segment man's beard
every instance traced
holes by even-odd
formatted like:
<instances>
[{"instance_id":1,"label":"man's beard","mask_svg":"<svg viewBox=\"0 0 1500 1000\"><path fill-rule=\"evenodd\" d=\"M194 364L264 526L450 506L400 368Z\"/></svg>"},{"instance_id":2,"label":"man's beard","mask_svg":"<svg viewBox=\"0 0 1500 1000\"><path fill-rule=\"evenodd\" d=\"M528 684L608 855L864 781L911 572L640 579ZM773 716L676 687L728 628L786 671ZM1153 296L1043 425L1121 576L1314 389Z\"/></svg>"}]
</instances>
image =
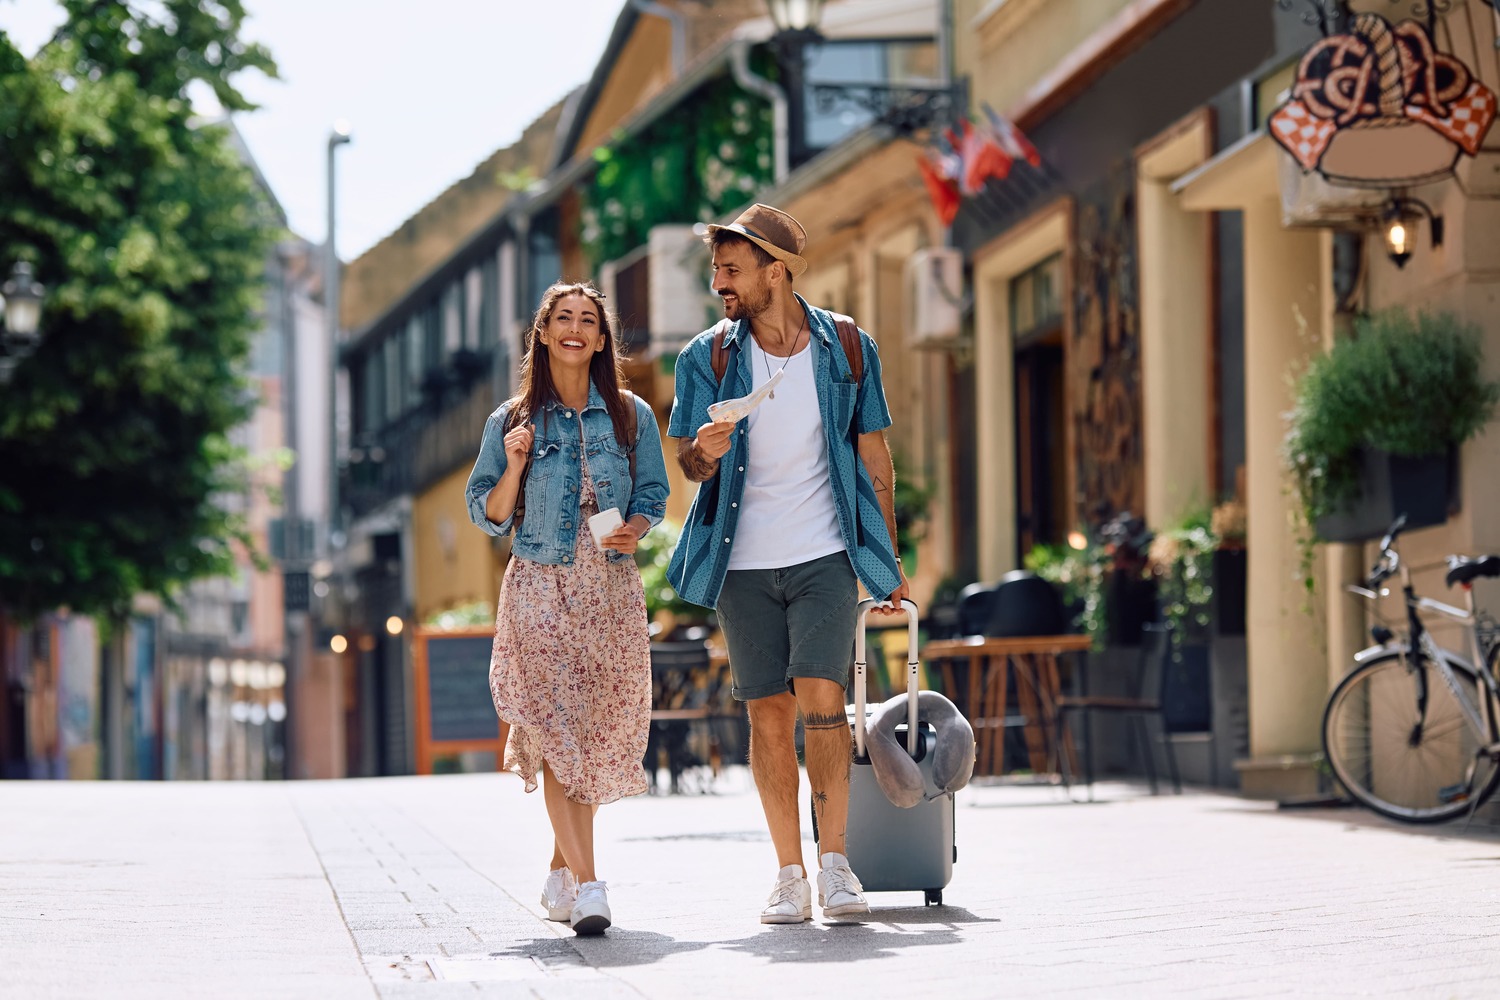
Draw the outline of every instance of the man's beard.
<instances>
[{"instance_id":1,"label":"man's beard","mask_svg":"<svg viewBox=\"0 0 1500 1000\"><path fill-rule=\"evenodd\" d=\"M755 319L770 307L772 299L769 289L761 289L749 294L741 293L736 294L734 306L730 306L728 302L724 302L725 316L729 319L734 321Z\"/></svg>"}]
</instances>

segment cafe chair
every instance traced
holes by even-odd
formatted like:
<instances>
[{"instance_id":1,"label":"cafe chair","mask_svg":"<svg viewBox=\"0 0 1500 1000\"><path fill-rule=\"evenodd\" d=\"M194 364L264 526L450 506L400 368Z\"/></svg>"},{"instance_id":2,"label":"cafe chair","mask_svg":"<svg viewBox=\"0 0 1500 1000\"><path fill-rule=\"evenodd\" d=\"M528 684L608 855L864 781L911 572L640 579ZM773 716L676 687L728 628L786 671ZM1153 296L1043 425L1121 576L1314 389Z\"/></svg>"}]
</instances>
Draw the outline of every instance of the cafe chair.
<instances>
[{"instance_id":1,"label":"cafe chair","mask_svg":"<svg viewBox=\"0 0 1500 1000\"><path fill-rule=\"evenodd\" d=\"M1145 638L1140 647L1132 690L1124 696L1083 694L1062 695L1057 701L1054 718L1054 729L1065 744L1068 739L1068 720L1071 713L1083 713L1087 727L1089 712L1115 713L1129 719L1134 747L1138 746L1153 795L1158 793L1157 773L1147 719L1154 717L1166 757L1175 792L1181 794L1181 787L1175 751L1164 710L1172 695L1170 685L1174 672L1168 669L1172 653L1167 626L1148 623L1144 628ZM1094 765L1094 740L1088 739L1085 749L1085 777L1089 799L1093 801ZM1071 791L1072 776L1067 754L1062 754L1060 771L1065 787Z\"/></svg>"},{"instance_id":2,"label":"cafe chair","mask_svg":"<svg viewBox=\"0 0 1500 1000\"><path fill-rule=\"evenodd\" d=\"M998 728L1000 732L987 732L981 742L985 769L996 775L1004 770L1006 731L1020 727L1033 772L1043 773L1057 749L1052 713L1059 692L1053 689L1050 673L1029 657L1007 657L992 665L986 682L981 727ZM1029 571L1017 570L1005 574L991 587L983 632L987 637L1006 638L1061 635L1066 631L1066 617L1062 601L1053 584ZM1017 714L1011 714L1008 703L1013 695ZM1008 682L1007 671L1016 679L1013 688Z\"/></svg>"},{"instance_id":3,"label":"cafe chair","mask_svg":"<svg viewBox=\"0 0 1500 1000\"><path fill-rule=\"evenodd\" d=\"M959 593L957 616L957 636L983 635L990 618L995 596L994 585L981 582L976 582L964 587Z\"/></svg>"},{"instance_id":4,"label":"cafe chair","mask_svg":"<svg viewBox=\"0 0 1500 1000\"><path fill-rule=\"evenodd\" d=\"M702 732L708 732L707 722L713 714L710 668L711 656L706 640L651 642L652 693L651 722L643 765L652 790L656 790L658 770L664 767L669 775L669 793L681 792L684 774L710 763L710 753L696 750L690 745L695 727Z\"/></svg>"}]
</instances>

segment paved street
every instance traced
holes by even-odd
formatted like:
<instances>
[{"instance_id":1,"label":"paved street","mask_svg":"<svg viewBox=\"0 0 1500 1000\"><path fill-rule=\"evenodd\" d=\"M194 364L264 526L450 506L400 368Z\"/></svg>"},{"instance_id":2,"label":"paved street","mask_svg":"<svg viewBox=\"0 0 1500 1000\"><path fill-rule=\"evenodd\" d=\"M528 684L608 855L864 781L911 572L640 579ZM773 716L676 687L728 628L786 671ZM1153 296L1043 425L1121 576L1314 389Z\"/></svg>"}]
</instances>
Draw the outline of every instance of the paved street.
<instances>
[{"instance_id":1,"label":"paved street","mask_svg":"<svg viewBox=\"0 0 1500 1000\"><path fill-rule=\"evenodd\" d=\"M959 859L942 908L922 908L920 893L873 894L874 915L865 925L762 927L755 918L776 867L748 777L733 769L709 795L636 798L601 811L600 872L609 884L616 925L603 939L582 940L542 916L537 898L550 848L542 803L511 776L473 775L277 785L49 783L0 783L0 998L115 997L437 998L454 996L620 998L842 996L1027 997L1033 996L1176 997L1348 996L1493 997L1500 989L1500 838L1490 831L1399 829L1357 810L1293 811L1214 794L1151 797L1135 786L1102 784L1095 804L1070 804L1058 788L990 785L965 789L958 802Z\"/></svg>"}]
</instances>

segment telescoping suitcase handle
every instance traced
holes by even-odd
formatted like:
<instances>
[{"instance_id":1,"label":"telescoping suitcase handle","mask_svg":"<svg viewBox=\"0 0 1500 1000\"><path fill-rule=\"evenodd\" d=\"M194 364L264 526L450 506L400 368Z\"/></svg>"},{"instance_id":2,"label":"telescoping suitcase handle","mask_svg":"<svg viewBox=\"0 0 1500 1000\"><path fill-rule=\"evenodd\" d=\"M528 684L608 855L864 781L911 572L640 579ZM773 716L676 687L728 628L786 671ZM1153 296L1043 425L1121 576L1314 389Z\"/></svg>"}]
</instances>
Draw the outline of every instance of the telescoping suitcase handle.
<instances>
[{"instance_id":1,"label":"telescoping suitcase handle","mask_svg":"<svg viewBox=\"0 0 1500 1000\"><path fill-rule=\"evenodd\" d=\"M868 599L859 603L857 610L857 623L855 641L855 724L856 754L863 758L865 751L866 721L866 621L869 610L878 606L890 607L890 602ZM917 744L918 688L919 663L918 658L918 608L912 600L901 600L901 605L908 617L908 663L907 676L908 714L907 749L909 754L915 755Z\"/></svg>"}]
</instances>

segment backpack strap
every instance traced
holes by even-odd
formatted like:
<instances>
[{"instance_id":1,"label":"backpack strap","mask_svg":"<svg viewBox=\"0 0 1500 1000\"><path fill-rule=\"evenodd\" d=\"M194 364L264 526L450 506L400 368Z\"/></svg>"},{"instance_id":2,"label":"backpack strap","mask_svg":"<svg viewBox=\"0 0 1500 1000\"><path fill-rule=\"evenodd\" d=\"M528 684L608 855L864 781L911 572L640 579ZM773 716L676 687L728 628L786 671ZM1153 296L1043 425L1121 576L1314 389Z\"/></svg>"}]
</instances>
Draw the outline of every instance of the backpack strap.
<instances>
[{"instance_id":1,"label":"backpack strap","mask_svg":"<svg viewBox=\"0 0 1500 1000\"><path fill-rule=\"evenodd\" d=\"M863 370L863 351L859 330L855 321L850 316L834 313L832 315L856 389L856 404L849 426L849 442L855 456L858 457L858 388L862 382ZM858 515L856 501L855 520L858 546L862 548L865 544L864 526Z\"/></svg>"},{"instance_id":2,"label":"backpack strap","mask_svg":"<svg viewBox=\"0 0 1500 1000\"><path fill-rule=\"evenodd\" d=\"M713 329L714 334L712 341L711 365L717 383L722 383L727 370L729 359L729 350L727 342L727 336L732 324L727 318L719 321Z\"/></svg>"},{"instance_id":3,"label":"backpack strap","mask_svg":"<svg viewBox=\"0 0 1500 1000\"><path fill-rule=\"evenodd\" d=\"M522 472L512 516L512 533L518 532L525 515L525 501L526 487L531 467L529 455L528 462ZM514 405L508 410L503 426L503 434L507 434L518 425L519 405Z\"/></svg>"},{"instance_id":4,"label":"backpack strap","mask_svg":"<svg viewBox=\"0 0 1500 1000\"><path fill-rule=\"evenodd\" d=\"M858 327L856 323L851 317L831 312L854 383L858 385L862 382L863 370L863 349Z\"/></svg>"},{"instance_id":5,"label":"backpack strap","mask_svg":"<svg viewBox=\"0 0 1500 1000\"><path fill-rule=\"evenodd\" d=\"M636 396L630 390L621 390L628 406L627 425L627 450L632 491L634 491L636 475L636 444L638 433L638 418L636 406Z\"/></svg>"}]
</instances>

